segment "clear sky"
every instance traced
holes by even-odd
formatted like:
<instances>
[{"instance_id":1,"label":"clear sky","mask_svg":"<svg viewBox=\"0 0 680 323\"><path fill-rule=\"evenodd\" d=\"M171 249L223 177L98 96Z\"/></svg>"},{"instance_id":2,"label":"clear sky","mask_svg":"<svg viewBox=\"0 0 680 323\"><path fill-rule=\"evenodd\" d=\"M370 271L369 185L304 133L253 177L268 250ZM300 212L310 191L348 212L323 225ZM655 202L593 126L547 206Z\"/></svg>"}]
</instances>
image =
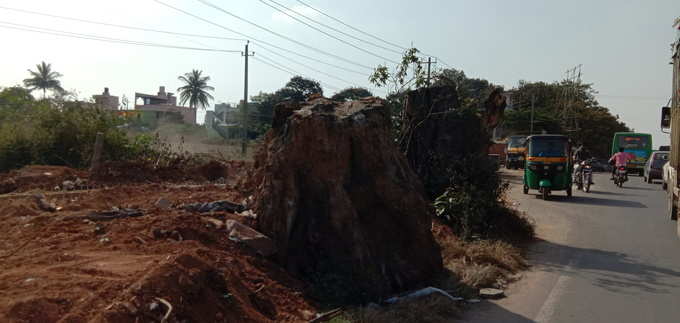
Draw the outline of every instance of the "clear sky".
<instances>
[{"instance_id":1,"label":"clear sky","mask_svg":"<svg viewBox=\"0 0 680 323\"><path fill-rule=\"evenodd\" d=\"M360 29L402 46L414 46L429 54L438 56L449 66L464 70L470 76L484 78L507 88L515 86L519 80L552 82L563 78L566 70L583 63L582 78L600 92L599 101L637 131L653 133L656 145L667 143L669 138L658 130L660 107L666 104L671 94L670 44L677 35L671 27L674 18L680 16L680 0L624 1L549 1L545 0L495 1L428 0L416 1L381 0L361 1L305 0L305 2ZM0 86L17 85L27 76L27 70L43 60L52 64L55 70L63 74L62 85L69 90L76 90L80 98L88 98L108 87L113 95L133 97L135 92L155 93L162 84L171 92L181 85L176 76L198 68L211 77L216 102L236 102L243 97L243 59L239 53L208 52L137 46L71 38L5 28L10 23L105 37L178 46L243 50L244 40L205 39L162 34L75 22L0 9ZM266 32L195 0L161 0L215 23L241 32L260 41L250 45L257 59L272 59L301 74L322 81L327 95L350 85L367 86L368 67L398 59L400 55L339 35L344 39L383 58L373 56L335 40L281 14L257 0L209 0L215 5L307 45L337 56L327 56ZM170 9L153 0L117 1L72 0L56 1L32 0L0 0L1 6L109 23L180 32L239 38L244 37ZM273 91L283 86L291 75L263 64L261 60L250 60L250 95L263 91ZM293 0L275 1L360 38L379 42L343 26ZM311 66L315 71L282 58L262 48L261 40L304 55L349 69L353 72L338 69L276 49L276 53Z\"/></svg>"}]
</instances>

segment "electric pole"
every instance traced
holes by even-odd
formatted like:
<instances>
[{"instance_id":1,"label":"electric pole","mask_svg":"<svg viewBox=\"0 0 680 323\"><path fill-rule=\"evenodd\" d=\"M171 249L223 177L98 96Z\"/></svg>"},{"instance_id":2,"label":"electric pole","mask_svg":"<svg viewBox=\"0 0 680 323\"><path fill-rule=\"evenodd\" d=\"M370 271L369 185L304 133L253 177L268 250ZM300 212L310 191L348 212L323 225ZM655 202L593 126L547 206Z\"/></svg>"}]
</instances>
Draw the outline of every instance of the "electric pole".
<instances>
[{"instance_id":1,"label":"electric pole","mask_svg":"<svg viewBox=\"0 0 680 323\"><path fill-rule=\"evenodd\" d=\"M430 87L431 83L431 65L437 63L437 61L432 61L432 58L430 57L429 56L427 62L420 61L419 63L422 64L426 63L427 65L427 77L426 81L427 87Z\"/></svg>"},{"instance_id":2,"label":"electric pole","mask_svg":"<svg viewBox=\"0 0 680 323\"><path fill-rule=\"evenodd\" d=\"M249 56L254 56L254 53L251 54L248 49L249 45L249 41L248 40L245 46L245 50L242 54L245 59L244 91L243 107L242 131L242 154L245 155L247 151L248 139L249 110L248 107L248 60Z\"/></svg>"},{"instance_id":3,"label":"electric pole","mask_svg":"<svg viewBox=\"0 0 680 323\"><path fill-rule=\"evenodd\" d=\"M534 127L534 112L535 100L535 96L536 95L532 94L531 103L531 112L530 131L530 135L533 135Z\"/></svg>"}]
</instances>

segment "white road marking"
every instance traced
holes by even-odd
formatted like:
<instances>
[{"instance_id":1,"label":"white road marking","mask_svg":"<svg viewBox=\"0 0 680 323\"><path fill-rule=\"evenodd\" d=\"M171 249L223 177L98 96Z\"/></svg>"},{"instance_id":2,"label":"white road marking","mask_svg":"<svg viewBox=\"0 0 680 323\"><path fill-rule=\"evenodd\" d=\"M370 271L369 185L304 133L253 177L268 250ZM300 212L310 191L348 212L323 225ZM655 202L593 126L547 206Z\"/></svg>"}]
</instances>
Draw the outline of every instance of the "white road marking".
<instances>
[{"instance_id":1,"label":"white road marking","mask_svg":"<svg viewBox=\"0 0 680 323\"><path fill-rule=\"evenodd\" d=\"M559 277L539 311L534 320L535 322L540 323L547 323L552 322L552 318L555 313L555 310L561 297L565 294L567 284L572 278L565 274L559 275ZM567 272L571 272L576 260L574 259L569 262L569 264L563 269Z\"/></svg>"}]
</instances>

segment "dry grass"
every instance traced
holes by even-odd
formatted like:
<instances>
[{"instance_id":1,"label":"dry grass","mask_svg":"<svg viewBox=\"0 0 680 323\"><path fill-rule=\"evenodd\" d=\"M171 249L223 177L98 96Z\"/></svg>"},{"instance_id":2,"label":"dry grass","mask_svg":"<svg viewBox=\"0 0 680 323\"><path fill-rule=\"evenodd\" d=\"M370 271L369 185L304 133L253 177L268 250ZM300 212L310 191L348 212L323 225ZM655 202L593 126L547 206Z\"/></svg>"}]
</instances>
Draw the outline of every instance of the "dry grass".
<instances>
[{"instance_id":1,"label":"dry grass","mask_svg":"<svg viewBox=\"0 0 680 323\"><path fill-rule=\"evenodd\" d=\"M461 313L461 305L439 294L434 294L410 301L404 301L391 306L379 307L364 307L353 310L341 317L330 322L338 323L343 322L368 323L401 323L422 322L426 323L445 322L450 322Z\"/></svg>"},{"instance_id":2,"label":"dry grass","mask_svg":"<svg viewBox=\"0 0 680 323\"><path fill-rule=\"evenodd\" d=\"M526 268L527 264L523 257L520 249L506 242L485 240L469 242L462 241L443 229L435 232L435 236L441 248L442 256L445 268L452 272L459 279L462 284L473 288L496 287L504 287L514 274Z\"/></svg>"}]
</instances>

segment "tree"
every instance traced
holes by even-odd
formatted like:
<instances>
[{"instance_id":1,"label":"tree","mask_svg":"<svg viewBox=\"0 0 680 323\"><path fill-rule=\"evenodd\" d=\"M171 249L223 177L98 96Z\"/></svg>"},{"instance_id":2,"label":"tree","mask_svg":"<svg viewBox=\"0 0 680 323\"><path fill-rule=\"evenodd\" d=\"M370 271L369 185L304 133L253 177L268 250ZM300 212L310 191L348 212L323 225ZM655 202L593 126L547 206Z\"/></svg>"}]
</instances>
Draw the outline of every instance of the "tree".
<instances>
[{"instance_id":1,"label":"tree","mask_svg":"<svg viewBox=\"0 0 680 323\"><path fill-rule=\"evenodd\" d=\"M63 75L59 73L52 71L51 64L48 64L43 61L41 64L36 65L38 71L27 70L31 74L31 78L26 79L23 81L25 86L32 91L39 89L43 91L43 99L46 99L46 90L51 90L55 91L59 93L63 93L64 91L58 78L59 78Z\"/></svg>"},{"instance_id":2,"label":"tree","mask_svg":"<svg viewBox=\"0 0 680 323\"><path fill-rule=\"evenodd\" d=\"M379 87L388 87L390 93L401 93L408 89L413 85L416 89L427 85L426 76L427 76L422 63L418 56L419 50L415 48L410 48L404 52L401 62L397 65L393 71L390 71L388 67L384 65L379 65L369 77L369 82Z\"/></svg>"},{"instance_id":3,"label":"tree","mask_svg":"<svg viewBox=\"0 0 680 323\"><path fill-rule=\"evenodd\" d=\"M549 133L566 134L576 143L581 143L596 156L601 157L608 156L611 141L615 132L631 131L626 124L618 120L617 116L612 115L606 107L602 107L595 98L595 91L592 84L577 83L566 81L552 83L520 81L518 86L512 93L513 109L506 112L504 127L510 133L529 134L531 125L531 103L533 98L534 106L534 133L539 133L544 130ZM571 112L567 122L563 117L564 107L569 107ZM568 131L576 126L578 131Z\"/></svg>"},{"instance_id":4,"label":"tree","mask_svg":"<svg viewBox=\"0 0 680 323\"><path fill-rule=\"evenodd\" d=\"M314 80L309 79L299 76L293 76L290 80L285 86L285 87L276 92L278 96L285 100L299 101L303 101L313 94L318 94L323 95L323 90L319 82Z\"/></svg>"},{"instance_id":5,"label":"tree","mask_svg":"<svg viewBox=\"0 0 680 323\"><path fill-rule=\"evenodd\" d=\"M339 101L350 101L360 99L360 98L373 96L373 94L368 90L364 88L356 87L350 87L336 93L336 94L331 97L332 100Z\"/></svg>"},{"instance_id":6,"label":"tree","mask_svg":"<svg viewBox=\"0 0 680 323\"><path fill-rule=\"evenodd\" d=\"M214 87L208 85L207 83L211 78L208 76L202 76L202 71L198 70L191 70L193 71L177 78L186 84L176 90L180 93L180 104L184 104L189 101L189 107L195 109L199 107L205 109L209 104L209 100L214 100L213 96L208 91L214 91Z\"/></svg>"},{"instance_id":7,"label":"tree","mask_svg":"<svg viewBox=\"0 0 680 323\"><path fill-rule=\"evenodd\" d=\"M497 86L484 79L474 78L467 77L464 71L451 68L442 70L434 75L434 86L452 86L456 88L460 104L462 108L482 108L483 103Z\"/></svg>"}]
</instances>

